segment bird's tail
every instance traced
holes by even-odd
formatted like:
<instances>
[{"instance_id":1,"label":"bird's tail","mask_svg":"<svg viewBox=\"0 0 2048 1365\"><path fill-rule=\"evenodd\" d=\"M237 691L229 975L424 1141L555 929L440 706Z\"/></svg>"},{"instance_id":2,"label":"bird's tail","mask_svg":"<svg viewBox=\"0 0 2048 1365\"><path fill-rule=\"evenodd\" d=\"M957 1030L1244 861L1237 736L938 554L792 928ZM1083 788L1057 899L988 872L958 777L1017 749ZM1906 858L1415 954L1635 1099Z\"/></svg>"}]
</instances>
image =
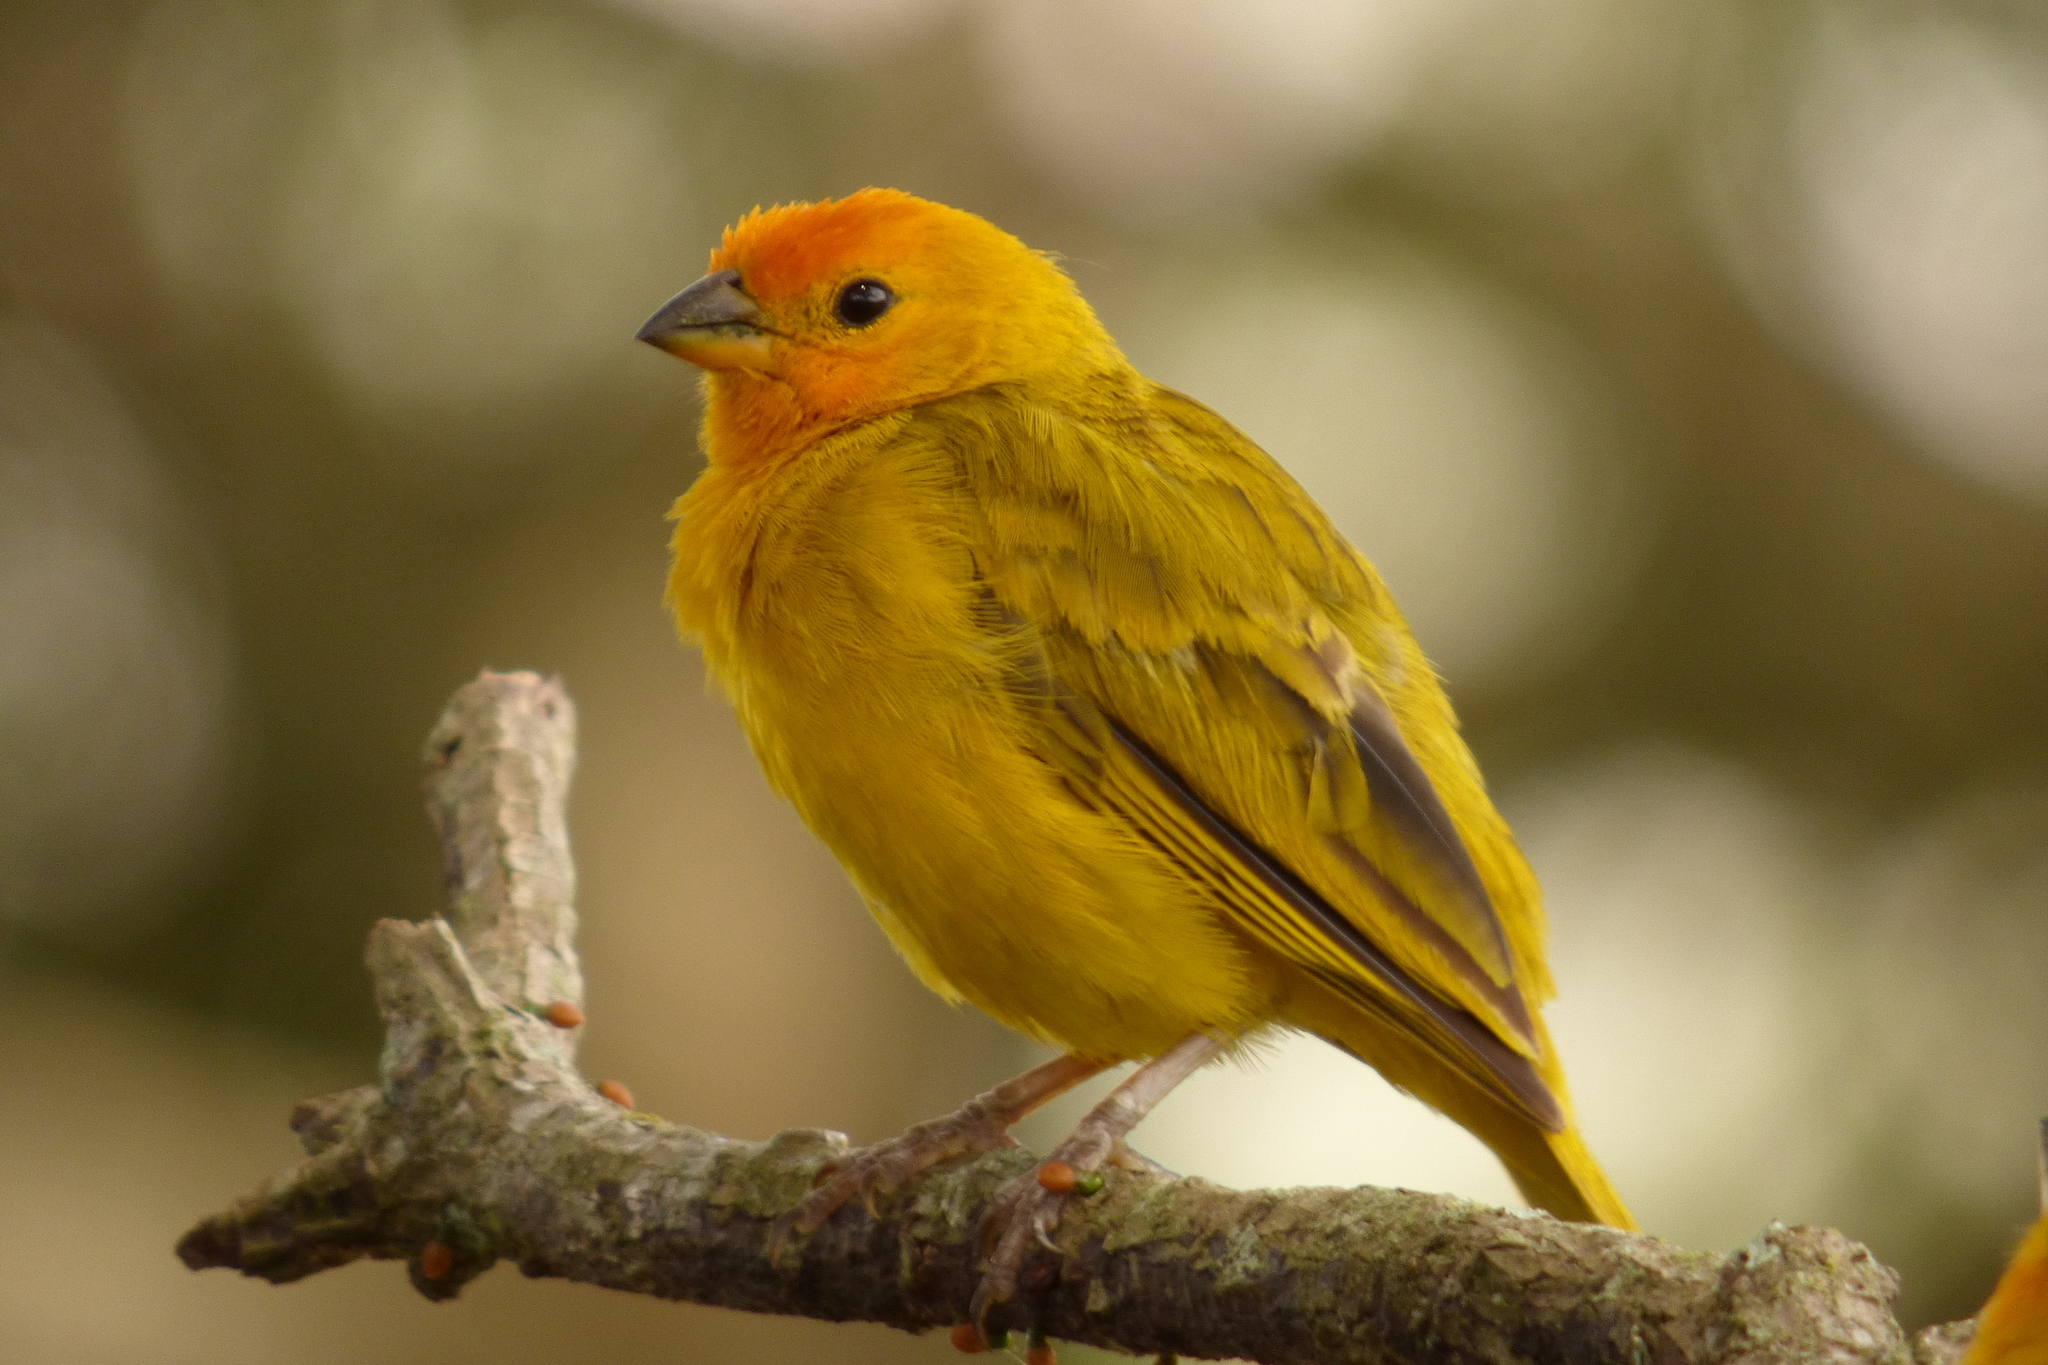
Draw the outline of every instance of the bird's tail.
<instances>
[{"instance_id":1,"label":"bird's tail","mask_svg":"<svg viewBox=\"0 0 2048 1365\"><path fill-rule=\"evenodd\" d=\"M1524 1123L1521 1130L1501 1142L1483 1134L1529 1203L1567 1221L1595 1223L1632 1231L1637 1225L1573 1126L1560 1133L1548 1133Z\"/></svg>"},{"instance_id":2,"label":"bird's tail","mask_svg":"<svg viewBox=\"0 0 2048 1365\"><path fill-rule=\"evenodd\" d=\"M1463 1125L1495 1152L1528 1203L1566 1221L1602 1224L1633 1231L1637 1225L1584 1142L1574 1122L1559 1078L1555 1088L1567 1119L1563 1131L1548 1131L1439 1061L1422 1075L1390 1079Z\"/></svg>"},{"instance_id":3,"label":"bird's tail","mask_svg":"<svg viewBox=\"0 0 2048 1365\"><path fill-rule=\"evenodd\" d=\"M1295 1023L1373 1066L1393 1084L1439 1110L1481 1139L1503 1163L1527 1202L1561 1219L1635 1230L1635 1222L1578 1133L1561 1071L1553 1059L1542 1070L1565 1118L1563 1130L1552 1132L1454 1067L1414 1035L1332 996L1322 1001L1312 996L1298 1000ZM1539 1021L1536 1031L1546 1052L1551 1047Z\"/></svg>"}]
</instances>

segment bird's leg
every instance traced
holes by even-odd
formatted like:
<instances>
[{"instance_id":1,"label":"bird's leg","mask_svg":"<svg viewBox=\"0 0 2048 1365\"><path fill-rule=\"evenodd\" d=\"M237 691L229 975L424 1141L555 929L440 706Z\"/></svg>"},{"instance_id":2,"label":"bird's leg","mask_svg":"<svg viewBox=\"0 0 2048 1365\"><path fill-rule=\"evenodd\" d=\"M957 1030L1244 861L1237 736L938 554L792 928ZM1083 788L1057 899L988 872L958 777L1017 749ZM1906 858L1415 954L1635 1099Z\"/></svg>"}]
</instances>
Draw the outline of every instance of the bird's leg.
<instances>
[{"instance_id":1,"label":"bird's leg","mask_svg":"<svg viewBox=\"0 0 2048 1365\"><path fill-rule=\"evenodd\" d=\"M1130 1075L1080 1121L1070 1136L1056 1147L1039 1167L1002 1188L991 1202L982 1223L982 1244L992 1247L971 1308L970 1321L979 1327L990 1305L1012 1298L1023 1261L1034 1241L1050 1246L1049 1233L1056 1223L1068 1194L1091 1183L1085 1178L1120 1155L1135 1157L1123 1144L1124 1137L1172 1089L1220 1053L1225 1045L1203 1033L1189 1036ZM1161 1169L1143 1158L1135 1159L1154 1169Z\"/></svg>"},{"instance_id":2,"label":"bird's leg","mask_svg":"<svg viewBox=\"0 0 2048 1365\"><path fill-rule=\"evenodd\" d=\"M1007 1129L1040 1106L1105 1069L1108 1064L1067 1053L974 1097L954 1113L914 1125L898 1136L853 1152L822 1172L818 1185L784 1221L784 1229L807 1233L816 1230L840 1207L857 1195L872 1212L875 1198L894 1191L927 1169L942 1162L1015 1144Z\"/></svg>"}]
</instances>

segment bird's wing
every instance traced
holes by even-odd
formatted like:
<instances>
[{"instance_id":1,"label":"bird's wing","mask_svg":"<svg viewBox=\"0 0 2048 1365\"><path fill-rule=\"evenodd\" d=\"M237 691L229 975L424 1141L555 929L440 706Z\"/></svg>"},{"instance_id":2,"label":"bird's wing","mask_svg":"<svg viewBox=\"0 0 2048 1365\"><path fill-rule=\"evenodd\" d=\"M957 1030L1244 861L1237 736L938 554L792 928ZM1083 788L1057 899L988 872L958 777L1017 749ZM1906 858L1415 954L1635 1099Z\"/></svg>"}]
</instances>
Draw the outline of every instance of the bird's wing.
<instances>
[{"instance_id":1,"label":"bird's wing","mask_svg":"<svg viewBox=\"0 0 2048 1365\"><path fill-rule=\"evenodd\" d=\"M994 616L1014 632L1032 659L1019 673L1039 748L1082 800L1119 814L1182 868L1255 940L1412 1036L1547 1129L1564 1125L1529 1011L1546 993L1534 883L1481 785L1437 684L1376 577L1291 479L1220 417L1170 391L1146 388L1127 407L1075 414L994 389L936 405L921 424L958 454L976 557Z\"/></svg>"}]
</instances>

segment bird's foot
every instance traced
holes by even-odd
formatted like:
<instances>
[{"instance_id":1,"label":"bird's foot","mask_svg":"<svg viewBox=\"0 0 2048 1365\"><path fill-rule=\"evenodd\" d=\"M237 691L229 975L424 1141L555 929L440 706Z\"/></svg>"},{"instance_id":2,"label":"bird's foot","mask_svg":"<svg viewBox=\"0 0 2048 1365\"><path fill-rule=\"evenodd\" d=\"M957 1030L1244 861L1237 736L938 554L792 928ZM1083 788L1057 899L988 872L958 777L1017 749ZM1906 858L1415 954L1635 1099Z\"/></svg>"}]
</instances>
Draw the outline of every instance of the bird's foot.
<instances>
[{"instance_id":1,"label":"bird's foot","mask_svg":"<svg viewBox=\"0 0 2048 1365\"><path fill-rule=\"evenodd\" d=\"M1069 1201L1076 1196L1087 1197L1101 1190L1103 1181L1098 1169L1107 1164L1126 1164L1116 1159L1123 1144L1117 1136L1086 1122L1052 1151L1044 1162L999 1190L982 1217L980 1239L986 1257L981 1281L971 1302L969 1321L979 1328L991 1306L1014 1298L1025 1260L1035 1246L1056 1252L1051 1235Z\"/></svg>"},{"instance_id":2,"label":"bird's foot","mask_svg":"<svg viewBox=\"0 0 2048 1365\"><path fill-rule=\"evenodd\" d=\"M771 1239L771 1258L776 1258L790 1233L813 1233L842 1206L858 1196L872 1215L877 1199L895 1192L930 1168L944 1162L1015 1145L1007 1130L1041 1104L1102 1070L1107 1063L1065 1053L979 1095L951 1114L915 1125L897 1137L854 1152L821 1170L811 1191L794 1210L779 1219Z\"/></svg>"},{"instance_id":3,"label":"bird's foot","mask_svg":"<svg viewBox=\"0 0 2048 1365\"><path fill-rule=\"evenodd\" d=\"M878 1199L889 1196L935 1165L1016 1144L1006 1131L1014 1117L971 1102L954 1113L915 1125L898 1136L854 1151L820 1170L813 1190L782 1221L777 1233L810 1234L849 1201L858 1197L872 1215Z\"/></svg>"},{"instance_id":4,"label":"bird's foot","mask_svg":"<svg viewBox=\"0 0 2048 1365\"><path fill-rule=\"evenodd\" d=\"M1168 1091L1221 1052L1225 1044L1207 1035L1194 1032L1135 1071L1095 1106L1034 1171L1006 1185L992 1200L981 1223L981 1244L987 1256L983 1277L971 1302L969 1320L979 1331L991 1306L1014 1297L1026 1258L1035 1244L1055 1251L1050 1235L1068 1200L1073 1194L1091 1195L1101 1188L1100 1168L1107 1163L1161 1175L1171 1173L1127 1148L1123 1138Z\"/></svg>"},{"instance_id":5,"label":"bird's foot","mask_svg":"<svg viewBox=\"0 0 2048 1365\"><path fill-rule=\"evenodd\" d=\"M1120 1138L1113 1145L1105 1160L1108 1165L1124 1170L1166 1179L1178 1179L1179 1174L1130 1147Z\"/></svg>"}]
</instances>

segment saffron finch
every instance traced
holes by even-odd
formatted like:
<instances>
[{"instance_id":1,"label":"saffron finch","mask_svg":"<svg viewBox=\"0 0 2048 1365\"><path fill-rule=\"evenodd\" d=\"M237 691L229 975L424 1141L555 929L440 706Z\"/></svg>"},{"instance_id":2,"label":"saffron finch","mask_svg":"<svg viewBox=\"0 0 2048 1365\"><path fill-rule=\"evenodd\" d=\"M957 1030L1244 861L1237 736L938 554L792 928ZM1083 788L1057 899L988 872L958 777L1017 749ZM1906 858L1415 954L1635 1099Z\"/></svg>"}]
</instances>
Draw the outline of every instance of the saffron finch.
<instances>
[{"instance_id":1,"label":"saffron finch","mask_svg":"<svg viewBox=\"0 0 2048 1365\"><path fill-rule=\"evenodd\" d=\"M1108 1065L1145 1061L1049 1158L1077 1174L1138 1161L1121 1139L1171 1086L1246 1038L1280 1027L1318 1034L1465 1126L1493 1148L1529 1202L1565 1219L1633 1226L1580 1136L1539 1007L1551 994L1538 889L1463 743L1439 682L1374 570L1275 461L1216 413L1136 372L1056 263L978 216L887 189L757 211L726 232L705 276L662 307L638 335L704 369L703 472L676 504L668 604L732 703L770 782L839 858L887 935L926 985L1062 1050L1059 1058L844 1162L796 1220L812 1228L848 1199L887 1191L933 1163L1002 1145L1022 1115ZM1031 1239L1083 1182L1025 1179L1002 1191L989 1217L1000 1236L976 1310L1008 1295Z\"/></svg>"}]
</instances>

